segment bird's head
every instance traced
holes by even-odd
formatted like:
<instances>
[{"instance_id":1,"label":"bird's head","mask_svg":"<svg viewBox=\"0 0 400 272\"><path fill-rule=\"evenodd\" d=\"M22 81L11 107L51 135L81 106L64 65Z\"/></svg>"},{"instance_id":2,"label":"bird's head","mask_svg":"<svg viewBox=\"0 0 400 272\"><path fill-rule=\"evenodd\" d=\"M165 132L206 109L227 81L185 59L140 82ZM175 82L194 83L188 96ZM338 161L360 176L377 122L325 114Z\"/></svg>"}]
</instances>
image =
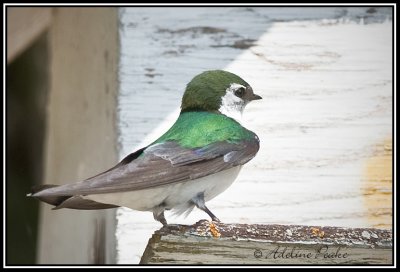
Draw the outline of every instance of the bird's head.
<instances>
[{"instance_id":1,"label":"bird's head","mask_svg":"<svg viewBox=\"0 0 400 272\"><path fill-rule=\"evenodd\" d=\"M189 111L206 111L220 113L236 119L240 117L246 105L253 100L261 99L261 96L255 94L249 84L237 75L223 70L212 70L210 71L206 71L196 76L188 83L184 94L182 100L181 108L182 112Z\"/></svg>"}]
</instances>

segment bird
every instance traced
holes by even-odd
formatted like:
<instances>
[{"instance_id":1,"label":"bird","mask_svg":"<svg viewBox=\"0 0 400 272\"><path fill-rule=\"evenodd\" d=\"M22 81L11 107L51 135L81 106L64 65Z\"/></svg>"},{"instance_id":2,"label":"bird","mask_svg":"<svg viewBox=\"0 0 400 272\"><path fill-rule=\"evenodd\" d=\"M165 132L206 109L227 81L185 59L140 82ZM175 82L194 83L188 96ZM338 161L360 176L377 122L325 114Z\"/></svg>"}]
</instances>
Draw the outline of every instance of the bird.
<instances>
[{"instance_id":1,"label":"bird","mask_svg":"<svg viewBox=\"0 0 400 272\"><path fill-rule=\"evenodd\" d=\"M107 209L121 207L126 207L135 210L152 212L154 218L164 226L168 225L164 212L169 209L177 215L188 214L196 207L209 215L212 221L221 222L207 207L206 203L227 189L237 177L243 165L255 157L260 147L260 141L256 134L242 126L241 117L245 107L250 101L262 99L262 97L254 93L252 87L238 75L224 70L209 70L196 75L187 85L181 101L181 111L175 123L160 137L150 144L128 155L111 169L79 182L61 185L46 184L33 187L29 196L54 206L54 211L63 208L86 210Z\"/></svg>"}]
</instances>

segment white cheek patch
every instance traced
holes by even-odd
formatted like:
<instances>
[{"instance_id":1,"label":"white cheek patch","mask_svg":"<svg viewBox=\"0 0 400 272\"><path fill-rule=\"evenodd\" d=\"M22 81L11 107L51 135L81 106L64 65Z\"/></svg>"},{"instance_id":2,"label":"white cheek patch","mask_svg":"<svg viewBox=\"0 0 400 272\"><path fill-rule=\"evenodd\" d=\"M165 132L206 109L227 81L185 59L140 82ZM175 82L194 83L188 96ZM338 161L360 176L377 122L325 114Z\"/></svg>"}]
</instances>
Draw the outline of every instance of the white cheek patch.
<instances>
[{"instance_id":1,"label":"white cheek patch","mask_svg":"<svg viewBox=\"0 0 400 272\"><path fill-rule=\"evenodd\" d=\"M227 88L226 93L221 99L221 105L219 109L219 112L238 121L240 121L242 116L243 111L246 105L246 102L234 94L235 90L239 89L240 88L246 88L240 84L232 83L228 89Z\"/></svg>"}]
</instances>

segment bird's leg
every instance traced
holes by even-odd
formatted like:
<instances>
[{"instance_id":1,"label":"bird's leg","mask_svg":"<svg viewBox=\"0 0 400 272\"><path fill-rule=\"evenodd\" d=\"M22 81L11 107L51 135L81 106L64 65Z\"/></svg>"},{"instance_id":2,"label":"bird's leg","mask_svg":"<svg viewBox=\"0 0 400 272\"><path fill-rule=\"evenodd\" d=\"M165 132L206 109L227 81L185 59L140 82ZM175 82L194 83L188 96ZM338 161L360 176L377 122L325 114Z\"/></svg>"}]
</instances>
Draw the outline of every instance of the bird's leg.
<instances>
[{"instance_id":1,"label":"bird's leg","mask_svg":"<svg viewBox=\"0 0 400 272\"><path fill-rule=\"evenodd\" d=\"M218 222L222 222L208 209L205 205L202 207L196 206L200 209L204 211L211 217L212 221Z\"/></svg>"},{"instance_id":2,"label":"bird's leg","mask_svg":"<svg viewBox=\"0 0 400 272\"><path fill-rule=\"evenodd\" d=\"M164 225L162 226L164 226L168 225L164 215L164 211L162 212L157 214L153 212L153 215L154 219L158 221Z\"/></svg>"},{"instance_id":3,"label":"bird's leg","mask_svg":"<svg viewBox=\"0 0 400 272\"><path fill-rule=\"evenodd\" d=\"M192 199L192 201L196 206L196 207L205 212L211 217L212 221L218 222L222 222L206 207L204 197L204 192L200 192L196 197Z\"/></svg>"},{"instance_id":4,"label":"bird's leg","mask_svg":"<svg viewBox=\"0 0 400 272\"><path fill-rule=\"evenodd\" d=\"M165 218L164 213L164 206L162 205L160 205L153 209L153 215L154 219L158 221L164 225L162 226L167 226L168 224Z\"/></svg>"}]
</instances>

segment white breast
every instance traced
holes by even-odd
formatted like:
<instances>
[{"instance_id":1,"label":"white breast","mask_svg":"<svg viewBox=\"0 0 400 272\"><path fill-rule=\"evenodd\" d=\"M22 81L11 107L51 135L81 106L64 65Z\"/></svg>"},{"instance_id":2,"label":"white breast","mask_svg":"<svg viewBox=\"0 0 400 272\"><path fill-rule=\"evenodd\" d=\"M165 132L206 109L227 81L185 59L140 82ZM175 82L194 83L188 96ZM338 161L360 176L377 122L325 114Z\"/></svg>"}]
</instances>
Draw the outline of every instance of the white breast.
<instances>
[{"instance_id":1,"label":"white breast","mask_svg":"<svg viewBox=\"0 0 400 272\"><path fill-rule=\"evenodd\" d=\"M154 188L127 192L89 195L84 197L98 202L122 206L141 211L150 211L161 203L165 203L167 209L181 209L187 206L187 203L199 193L204 192L205 201L209 201L227 189L234 181L240 172L241 166L239 166L205 177L193 180L161 186Z\"/></svg>"}]
</instances>

